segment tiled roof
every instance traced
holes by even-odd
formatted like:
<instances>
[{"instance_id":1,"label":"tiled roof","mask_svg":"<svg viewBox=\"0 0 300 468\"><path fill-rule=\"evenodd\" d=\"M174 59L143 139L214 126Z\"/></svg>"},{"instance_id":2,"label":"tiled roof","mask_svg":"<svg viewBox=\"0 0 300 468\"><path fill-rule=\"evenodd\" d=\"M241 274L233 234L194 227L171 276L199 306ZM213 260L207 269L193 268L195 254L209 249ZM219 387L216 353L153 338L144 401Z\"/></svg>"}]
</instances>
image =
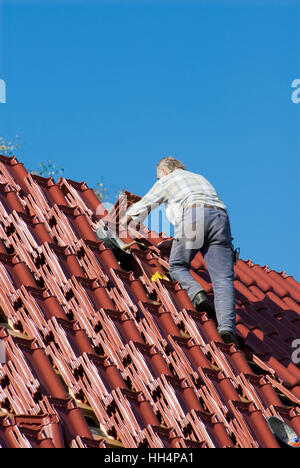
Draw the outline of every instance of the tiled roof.
<instances>
[{"instance_id":1,"label":"tiled roof","mask_svg":"<svg viewBox=\"0 0 300 468\"><path fill-rule=\"evenodd\" d=\"M156 239L144 226L144 247L136 244L131 247L131 255L117 256L96 238L95 229L105 211L92 190L84 184L62 179L55 184L54 180L31 175L15 158L0 157L0 337L6 353L6 361L0 365L0 447L149 447L153 448L258 447L279 447L267 424L267 417L274 416L283 420L300 436L300 367L292 363L293 341L300 337L300 286L293 278L240 259L235 268L235 284L237 300L237 328L242 347L239 352L234 346L222 344L213 319L195 311L185 291L168 277L168 249L159 246L166 237L162 232ZM212 286L202 257L199 253L192 263L192 274L206 290L213 304ZM121 196L114 208L117 217L123 201ZM139 198L128 193L131 204ZM139 234L132 231L128 243Z\"/></svg>"}]
</instances>

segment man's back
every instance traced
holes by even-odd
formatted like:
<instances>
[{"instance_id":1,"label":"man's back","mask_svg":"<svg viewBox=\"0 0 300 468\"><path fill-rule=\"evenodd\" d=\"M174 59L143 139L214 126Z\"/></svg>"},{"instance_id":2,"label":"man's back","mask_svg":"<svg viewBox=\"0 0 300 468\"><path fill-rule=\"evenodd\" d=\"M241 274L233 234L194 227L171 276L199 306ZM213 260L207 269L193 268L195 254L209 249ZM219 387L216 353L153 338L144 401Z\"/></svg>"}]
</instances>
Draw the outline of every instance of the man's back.
<instances>
[{"instance_id":1,"label":"man's back","mask_svg":"<svg viewBox=\"0 0 300 468\"><path fill-rule=\"evenodd\" d=\"M201 203L219 207L225 209L227 208L218 195L211 183L201 175L186 170L179 169L169 174L157 182L163 185L166 195L166 204L170 204L179 203L184 208L192 203Z\"/></svg>"},{"instance_id":2,"label":"man's back","mask_svg":"<svg viewBox=\"0 0 300 468\"><path fill-rule=\"evenodd\" d=\"M141 201L133 205L128 211L128 215L132 216L136 222L140 222L144 220L148 213L157 206L164 202L166 209L166 214L169 220L173 225L177 225L181 219L183 210L188 206L192 204L201 204L214 206L226 210L226 206L219 197L213 186L201 175L179 168L163 177L156 182L149 192L145 195Z\"/></svg>"}]
</instances>

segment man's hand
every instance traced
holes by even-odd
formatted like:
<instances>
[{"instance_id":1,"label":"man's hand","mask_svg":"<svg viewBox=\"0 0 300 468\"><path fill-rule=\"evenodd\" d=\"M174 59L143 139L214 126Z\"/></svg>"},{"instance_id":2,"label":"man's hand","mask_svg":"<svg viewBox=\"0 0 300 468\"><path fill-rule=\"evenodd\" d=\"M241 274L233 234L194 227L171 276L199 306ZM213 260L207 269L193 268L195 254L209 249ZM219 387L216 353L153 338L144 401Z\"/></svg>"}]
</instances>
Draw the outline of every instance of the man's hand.
<instances>
[{"instance_id":1,"label":"man's hand","mask_svg":"<svg viewBox=\"0 0 300 468\"><path fill-rule=\"evenodd\" d=\"M123 229L127 229L127 227L133 219L130 215L125 215L120 222L120 227L125 228Z\"/></svg>"}]
</instances>

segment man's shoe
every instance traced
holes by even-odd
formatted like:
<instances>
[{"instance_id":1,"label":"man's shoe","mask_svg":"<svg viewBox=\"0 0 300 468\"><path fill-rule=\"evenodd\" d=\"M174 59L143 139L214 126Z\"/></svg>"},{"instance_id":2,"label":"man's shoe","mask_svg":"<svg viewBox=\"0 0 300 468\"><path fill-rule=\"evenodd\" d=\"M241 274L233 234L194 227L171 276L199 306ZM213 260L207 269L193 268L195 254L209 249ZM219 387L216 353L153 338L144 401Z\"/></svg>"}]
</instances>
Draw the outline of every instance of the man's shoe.
<instances>
[{"instance_id":1,"label":"man's shoe","mask_svg":"<svg viewBox=\"0 0 300 468\"><path fill-rule=\"evenodd\" d=\"M211 312L211 307L209 303L207 295L205 291L200 291L195 297L192 302L194 306L195 309L199 312Z\"/></svg>"},{"instance_id":2,"label":"man's shoe","mask_svg":"<svg viewBox=\"0 0 300 468\"><path fill-rule=\"evenodd\" d=\"M236 334L230 331L224 330L223 330L219 332L219 333L225 344L234 344L238 350L240 347Z\"/></svg>"}]
</instances>

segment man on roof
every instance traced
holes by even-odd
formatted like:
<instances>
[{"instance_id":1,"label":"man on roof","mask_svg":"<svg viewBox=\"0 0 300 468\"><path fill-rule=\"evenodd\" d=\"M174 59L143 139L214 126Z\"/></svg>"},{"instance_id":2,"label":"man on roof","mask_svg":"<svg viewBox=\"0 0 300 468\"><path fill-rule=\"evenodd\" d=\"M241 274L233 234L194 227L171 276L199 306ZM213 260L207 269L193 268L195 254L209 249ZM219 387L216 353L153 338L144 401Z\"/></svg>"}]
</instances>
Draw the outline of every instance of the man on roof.
<instances>
[{"instance_id":1,"label":"man on roof","mask_svg":"<svg viewBox=\"0 0 300 468\"><path fill-rule=\"evenodd\" d=\"M234 255L232 247L231 227L226 207L211 184L201 175L187 171L185 165L180 161L171 157L161 159L157 166L157 181L151 189L143 198L128 209L122 223L127 226L130 222L139 223L143 222L150 212L161 204L165 204L167 217L175 228L175 233L169 260L170 274L173 281L178 281L186 291L196 310L201 311L209 311L210 307L206 293L202 286L196 281L190 272L191 263L196 254L200 251L205 261L213 285L215 310L218 323L218 332L225 343L233 343L237 346L234 280Z\"/></svg>"}]
</instances>

